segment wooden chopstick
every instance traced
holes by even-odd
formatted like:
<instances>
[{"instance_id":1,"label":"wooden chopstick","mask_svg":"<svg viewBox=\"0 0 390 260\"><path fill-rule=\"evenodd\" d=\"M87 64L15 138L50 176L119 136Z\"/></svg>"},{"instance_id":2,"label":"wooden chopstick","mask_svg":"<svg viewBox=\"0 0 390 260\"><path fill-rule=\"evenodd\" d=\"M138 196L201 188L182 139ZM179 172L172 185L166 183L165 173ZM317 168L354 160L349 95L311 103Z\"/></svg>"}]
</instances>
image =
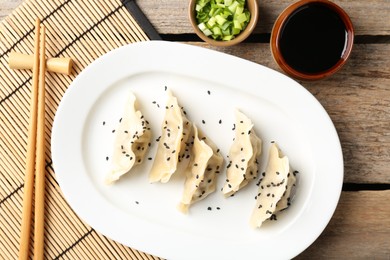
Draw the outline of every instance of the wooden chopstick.
<instances>
[{"instance_id":1,"label":"wooden chopstick","mask_svg":"<svg viewBox=\"0 0 390 260\"><path fill-rule=\"evenodd\" d=\"M36 152L36 161L35 184L35 203L34 236L34 259L43 259L44 239L44 202L45 180L45 73L46 69L45 48L45 28L42 24L40 35L40 45L39 68L39 81L38 104L37 129Z\"/></svg>"},{"instance_id":2,"label":"wooden chopstick","mask_svg":"<svg viewBox=\"0 0 390 260\"><path fill-rule=\"evenodd\" d=\"M27 260L29 257L29 246L31 226L32 204L32 200L34 185L34 168L35 170L35 208L34 231L34 259L43 259L44 239L44 200L45 178L45 86L45 73L46 69L45 48L45 27L40 25L40 20L36 19L35 28L33 78L33 82L31 104L30 121L28 135L27 160L23 201L23 209L20 244L19 260Z\"/></svg>"},{"instance_id":3,"label":"wooden chopstick","mask_svg":"<svg viewBox=\"0 0 390 260\"><path fill-rule=\"evenodd\" d=\"M32 80L33 80L30 109L30 119L28 133L28 138L26 162L26 168L23 201L23 207L20 242L19 257L20 260L28 259L29 253L29 246L31 226L32 204L32 200L34 184L35 153L36 151L35 147L36 143L37 119L37 109L39 70L39 62L40 20L37 18L35 25L34 57L33 74Z\"/></svg>"}]
</instances>

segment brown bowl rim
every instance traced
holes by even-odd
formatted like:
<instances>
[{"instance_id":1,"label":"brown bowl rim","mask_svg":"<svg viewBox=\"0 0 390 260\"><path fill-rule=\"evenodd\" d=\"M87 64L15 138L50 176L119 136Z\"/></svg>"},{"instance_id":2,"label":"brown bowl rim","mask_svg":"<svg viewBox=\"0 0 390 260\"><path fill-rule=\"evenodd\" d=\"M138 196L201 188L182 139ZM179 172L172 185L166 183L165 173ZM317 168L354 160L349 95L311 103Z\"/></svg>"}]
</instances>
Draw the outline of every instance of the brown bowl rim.
<instances>
[{"instance_id":1,"label":"brown bowl rim","mask_svg":"<svg viewBox=\"0 0 390 260\"><path fill-rule=\"evenodd\" d=\"M190 0L188 7L188 12L191 24L196 34L204 41L212 45L221 47L228 46L232 46L237 44L241 42L247 38L252 32L256 26L258 21L259 13L258 8L258 4L257 0L251 0L247 1L248 8L251 14L251 18L244 31L243 31L237 36L233 39L228 41L218 41L208 37L198 28L196 20L194 8L197 0Z\"/></svg>"},{"instance_id":2,"label":"brown bowl rim","mask_svg":"<svg viewBox=\"0 0 390 260\"><path fill-rule=\"evenodd\" d=\"M272 55L277 64L288 74L294 77L299 79L310 80L316 80L324 78L334 74L345 64L351 54L354 41L354 30L352 22L350 18L346 12L339 6L331 1L325 0L302 0L288 6L278 17L275 22L271 32L270 44L271 50ZM287 64L280 52L279 43L280 31L284 24L291 14L295 11L300 7L310 3L317 3L325 5L335 11L340 17L344 23L346 27L347 33L347 45L343 55L337 63L332 67L327 70L317 73L306 74L296 70Z\"/></svg>"}]
</instances>

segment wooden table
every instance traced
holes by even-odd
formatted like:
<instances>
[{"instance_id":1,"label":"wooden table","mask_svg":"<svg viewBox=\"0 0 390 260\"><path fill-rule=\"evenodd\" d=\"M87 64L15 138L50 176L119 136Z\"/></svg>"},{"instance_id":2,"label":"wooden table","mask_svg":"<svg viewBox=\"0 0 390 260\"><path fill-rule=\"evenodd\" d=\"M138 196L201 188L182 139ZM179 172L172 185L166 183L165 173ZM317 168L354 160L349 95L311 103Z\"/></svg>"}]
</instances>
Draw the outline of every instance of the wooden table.
<instances>
[{"instance_id":1,"label":"wooden table","mask_svg":"<svg viewBox=\"0 0 390 260\"><path fill-rule=\"evenodd\" d=\"M355 45L349 62L335 75L324 80L313 82L299 82L315 96L328 112L336 127L341 141L345 163L345 173L343 189L338 207L328 226L319 238L296 259L310 258L363 259L390 259L390 57L390 0L338 0L334 1L345 9L352 19L356 32ZM260 17L258 25L253 34L247 41L237 46L226 48L211 47L201 42L190 26L187 15L187 0L142 0L137 2L164 40L179 41L214 49L244 58L280 71L270 54L269 41L271 28L277 16L286 6L295 1L279 0L269 0L259 1L260 9ZM4 18L23 1L21 0L1 0L0 5L0 19Z\"/></svg>"}]
</instances>

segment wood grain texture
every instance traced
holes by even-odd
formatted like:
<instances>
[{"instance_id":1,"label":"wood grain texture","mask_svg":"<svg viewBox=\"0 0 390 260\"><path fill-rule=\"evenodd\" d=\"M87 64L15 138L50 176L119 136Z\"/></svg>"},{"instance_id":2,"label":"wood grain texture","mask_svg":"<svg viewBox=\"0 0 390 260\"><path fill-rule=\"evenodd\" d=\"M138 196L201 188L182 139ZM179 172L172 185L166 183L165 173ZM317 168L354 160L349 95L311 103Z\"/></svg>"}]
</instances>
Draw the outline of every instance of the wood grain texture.
<instances>
[{"instance_id":1,"label":"wood grain texture","mask_svg":"<svg viewBox=\"0 0 390 260\"><path fill-rule=\"evenodd\" d=\"M339 135L343 150L345 165L345 183L375 184L379 183L390 184L390 44L356 44L349 61L339 73L327 79L314 82L299 82L317 98L327 111L334 123ZM390 190L342 192L339 204L334 215L326 229L312 245L295 259L390 259ZM4 163L0 167L0 234L3 239L0 244L0 259L15 259L18 253L18 236L20 225L23 188L23 178L16 173L24 171L24 162L20 160L26 152L25 142L26 138L26 131L5 131L20 125L27 125L28 109L16 104L29 103L30 93L23 87L19 92L0 104L0 146L8 149L0 149L0 155ZM47 259L59 258L64 259L159 259L117 243L99 234L85 223L79 220L76 214L67 206L56 181L53 169L49 166L47 170L45 201L48 209L45 213L45 250ZM390 36L390 0L339 0L335 2L344 8L350 15L355 26L357 35L381 35ZM159 32L165 34L193 33L187 17L187 0L138 0L137 2ZM128 41L138 40L124 30L120 30L124 37L113 42L101 39L112 34L111 29L121 27L123 22L110 18L109 22L102 24L99 33L91 31L92 37L85 46L74 44L81 53L88 53L89 60L77 60L74 71L79 72L96 57ZM70 55L75 52L72 45L62 52L59 46L67 45L79 31L85 31L98 21L101 21L102 14L97 12L90 17L82 15L77 20L77 28L74 33L64 24L52 22L57 19L57 15L49 19L48 28L50 38L48 55L53 56L61 51L61 55ZM230 48L214 48L200 42L192 42L191 44L213 49L241 57L280 71L270 54L269 43L244 43ZM260 8L260 20L255 33L269 33L277 16L293 0L259 0ZM8 31L2 32L8 37L4 41L11 43L26 32L24 28L29 21L21 19L14 24L12 33ZM53 88L46 101L53 109L46 111L49 118L54 116L56 106L61 98L63 89ZM0 70L0 78L7 76L10 80L10 85L21 84L31 75L27 72L11 73ZM23 0L0 0L0 19L4 19ZM47 80L50 85L68 85L75 77L60 77L56 75L48 75ZM23 42L24 49L19 50L28 53L32 47L32 39L29 35ZM13 91L9 86L0 85L0 97L3 98ZM48 122L46 153L50 153L49 143L51 126ZM101 3L102 12L106 12L114 7ZM81 1L70 6L75 9L80 9ZM59 17L58 19L70 19L67 17Z\"/></svg>"},{"instance_id":2,"label":"wood grain texture","mask_svg":"<svg viewBox=\"0 0 390 260\"><path fill-rule=\"evenodd\" d=\"M333 217L321 236L307 249L295 259L390 259L390 207L388 202L390 199L390 190L386 191L370 191L348 192L342 192L339 204Z\"/></svg>"},{"instance_id":3,"label":"wood grain texture","mask_svg":"<svg viewBox=\"0 0 390 260\"><path fill-rule=\"evenodd\" d=\"M338 0L333 2L341 6L350 16L354 26L357 35L390 35L390 4L389 0L362 1L352 0ZM160 34L171 34L194 33L188 19L188 1L184 0L140 0L136 2ZM296 1L286 0L259 0L259 6L260 16L259 21L254 33L270 33L274 22L279 14L289 5ZM23 0L0 0L0 20L4 19L10 12L23 2Z\"/></svg>"}]
</instances>

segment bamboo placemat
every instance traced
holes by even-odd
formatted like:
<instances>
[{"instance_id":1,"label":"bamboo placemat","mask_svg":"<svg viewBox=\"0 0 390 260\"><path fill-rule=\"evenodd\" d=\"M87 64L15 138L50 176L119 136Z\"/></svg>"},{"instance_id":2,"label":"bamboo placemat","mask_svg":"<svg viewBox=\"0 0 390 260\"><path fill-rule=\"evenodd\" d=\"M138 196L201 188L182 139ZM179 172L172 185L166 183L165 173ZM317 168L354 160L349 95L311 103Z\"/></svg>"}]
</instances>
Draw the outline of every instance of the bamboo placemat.
<instances>
[{"instance_id":1,"label":"bamboo placemat","mask_svg":"<svg viewBox=\"0 0 390 260\"><path fill-rule=\"evenodd\" d=\"M147 36L119 0L112 1L90 0L27 0L9 16L0 23L0 148L0 259L16 259L18 255L21 220L28 124L29 118L32 71L11 71L8 66L8 57L11 51L31 54L33 50L34 22L38 16L47 29L47 57L71 57L75 61L72 76L49 73L46 76L46 181L45 204L45 259L158 259L154 257L119 244L103 236L78 218L66 202L56 181L51 161L50 146L51 129L55 113L62 96L72 81L81 70L98 57L111 50L129 43L148 40Z\"/></svg>"}]
</instances>

